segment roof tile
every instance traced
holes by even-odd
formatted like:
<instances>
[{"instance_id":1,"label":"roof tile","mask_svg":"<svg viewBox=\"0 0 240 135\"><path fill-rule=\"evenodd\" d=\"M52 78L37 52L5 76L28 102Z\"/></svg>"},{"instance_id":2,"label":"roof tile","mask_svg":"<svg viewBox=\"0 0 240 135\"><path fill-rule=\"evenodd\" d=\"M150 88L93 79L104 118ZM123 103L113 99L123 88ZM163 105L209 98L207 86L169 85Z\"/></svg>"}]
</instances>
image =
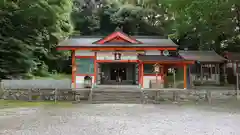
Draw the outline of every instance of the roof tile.
<instances>
[{"instance_id":1,"label":"roof tile","mask_svg":"<svg viewBox=\"0 0 240 135\"><path fill-rule=\"evenodd\" d=\"M192 60L202 62L224 62L226 59L219 55L214 51L179 51L179 55L183 58L187 60Z\"/></svg>"}]
</instances>

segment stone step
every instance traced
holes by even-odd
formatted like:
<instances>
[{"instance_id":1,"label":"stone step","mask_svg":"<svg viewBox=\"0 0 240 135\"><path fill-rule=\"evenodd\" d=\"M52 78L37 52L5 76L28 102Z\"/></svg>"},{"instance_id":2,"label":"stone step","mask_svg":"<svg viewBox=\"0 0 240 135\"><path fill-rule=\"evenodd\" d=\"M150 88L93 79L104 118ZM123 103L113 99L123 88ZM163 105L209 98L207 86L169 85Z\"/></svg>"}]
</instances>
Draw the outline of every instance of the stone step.
<instances>
[{"instance_id":1,"label":"stone step","mask_svg":"<svg viewBox=\"0 0 240 135\"><path fill-rule=\"evenodd\" d=\"M126 90L122 89L124 90L112 89L95 89L92 91L101 92L109 92L107 91L112 92L134 92L132 93L136 92L140 92L140 90Z\"/></svg>"},{"instance_id":2,"label":"stone step","mask_svg":"<svg viewBox=\"0 0 240 135\"><path fill-rule=\"evenodd\" d=\"M142 99L142 94L140 90L129 91L117 90L111 90L113 89L105 90L101 90L97 89L99 90L93 90L92 93L92 103L129 103L140 104Z\"/></svg>"},{"instance_id":3,"label":"stone step","mask_svg":"<svg viewBox=\"0 0 240 135\"><path fill-rule=\"evenodd\" d=\"M93 98L93 100L102 100L100 101L107 100L105 101L116 100L117 102L117 100L121 101L119 100L141 100L141 98L111 98L113 97L109 98L103 98L99 97L101 98L97 97L99 98Z\"/></svg>"},{"instance_id":4,"label":"stone step","mask_svg":"<svg viewBox=\"0 0 240 135\"><path fill-rule=\"evenodd\" d=\"M93 98L100 97L104 97L109 98L113 97L114 98L138 98L143 97L141 95L137 96L123 96L109 95L92 95Z\"/></svg>"},{"instance_id":5,"label":"stone step","mask_svg":"<svg viewBox=\"0 0 240 135\"><path fill-rule=\"evenodd\" d=\"M95 93L120 93L124 94L125 93L132 94L130 93L134 94L137 93L141 93L141 91L106 91L102 90L104 91L92 91Z\"/></svg>"},{"instance_id":6,"label":"stone step","mask_svg":"<svg viewBox=\"0 0 240 135\"><path fill-rule=\"evenodd\" d=\"M140 96L142 95L137 93L135 94L122 94L118 93L114 94L110 93L92 93L93 97L95 94L96 96L100 95L113 96L119 96L132 97L137 96L135 97Z\"/></svg>"},{"instance_id":7,"label":"stone step","mask_svg":"<svg viewBox=\"0 0 240 135\"><path fill-rule=\"evenodd\" d=\"M107 97L109 98L103 97L96 97L91 100L136 100L141 99L141 97L137 98L121 98Z\"/></svg>"},{"instance_id":8,"label":"stone step","mask_svg":"<svg viewBox=\"0 0 240 135\"><path fill-rule=\"evenodd\" d=\"M103 103L108 104L114 104L112 103L119 104L141 104L142 103L141 100L131 101L133 100L126 100L122 101L124 100L120 101L110 100L112 101L92 101L92 104L105 104Z\"/></svg>"},{"instance_id":9,"label":"stone step","mask_svg":"<svg viewBox=\"0 0 240 135\"><path fill-rule=\"evenodd\" d=\"M92 98L95 99L103 99L101 98L108 99L135 99L143 97L141 96L127 96L129 97L123 96L115 96L101 95L93 95Z\"/></svg>"},{"instance_id":10,"label":"stone step","mask_svg":"<svg viewBox=\"0 0 240 135\"><path fill-rule=\"evenodd\" d=\"M138 96L142 94L140 92L136 93L121 93L107 92L94 92L91 94L96 95L103 95L116 96Z\"/></svg>"}]
</instances>

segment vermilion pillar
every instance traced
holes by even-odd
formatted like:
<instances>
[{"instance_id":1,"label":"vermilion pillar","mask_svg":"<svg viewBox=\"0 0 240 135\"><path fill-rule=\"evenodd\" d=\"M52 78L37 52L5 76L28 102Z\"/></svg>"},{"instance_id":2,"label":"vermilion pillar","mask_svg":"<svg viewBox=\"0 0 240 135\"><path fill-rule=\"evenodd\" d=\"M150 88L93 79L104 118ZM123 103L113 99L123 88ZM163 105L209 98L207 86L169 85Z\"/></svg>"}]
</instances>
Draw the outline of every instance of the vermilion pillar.
<instances>
[{"instance_id":1,"label":"vermilion pillar","mask_svg":"<svg viewBox=\"0 0 240 135\"><path fill-rule=\"evenodd\" d=\"M141 85L141 66L140 62L136 64L138 64L138 83L140 87Z\"/></svg>"},{"instance_id":2,"label":"vermilion pillar","mask_svg":"<svg viewBox=\"0 0 240 135\"><path fill-rule=\"evenodd\" d=\"M188 65L184 64L184 89L187 89L187 66Z\"/></svg>"},{"instance_id":3,"label":"vermilion pillar","mask_svg":"<svg viewBox=\"0 0 240 135\"><path fill-rule=\"evenodd\" d=\"M72 80L73 88L76 88L76 70L75 57L75 50L73 50L72 53Z\"/></svg>"},{"instance_id":4,"label":"vermilion pillar","mask_svg":"<svg viewBox=\"0 0 240 135\"><path fill-rule=\"evenodd\" d=\"M141 78L140 76L141 80L141 88L143 88L143 80L144 72L144 68L143 63L139 64L141 65Z\"/></svg>"},{"instance_id":5,"label":"vermilion pillar","mask_svg":"<svg viewBox=\"0 0 240 135\"><path fill-rule=\"evenodd\" d=\"M97 52L95 52L94 61L94 82L96 85L97 79L97 73L98 75L97 71L98 69L97 64L97 60L96 62L97 58Z\"/></svg>"}]
</instances>

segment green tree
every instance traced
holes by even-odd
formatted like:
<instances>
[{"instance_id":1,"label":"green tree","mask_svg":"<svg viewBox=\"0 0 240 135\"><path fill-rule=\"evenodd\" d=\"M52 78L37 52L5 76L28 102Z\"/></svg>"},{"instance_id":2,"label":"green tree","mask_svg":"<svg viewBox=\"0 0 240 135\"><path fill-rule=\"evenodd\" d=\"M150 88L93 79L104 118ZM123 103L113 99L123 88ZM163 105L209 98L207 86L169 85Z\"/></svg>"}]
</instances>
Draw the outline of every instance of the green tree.
<instances>
[{"instance_id":1,"label":"green tree","mask_svg":"<svg viewBox=\"0 0 240 135\"><path fill-rule=\"evenodd\" d=\"M181 43L192 43L192 46L187 46L197 49L201 49L205 50L212 49L219 51L227 47L226 43L227 44L231 42L235 42L236 37L239 33L239 24L236 22L239 22L239 9L236 8L239 7L239 3L235 0L227 0L229 1L221 0L180 0L182 1L176 0L165 0L165 2L169 4L171 8L171 12L175 15L175 23L174 27L176 31L176 34L181 41L184 41Z\"/></svg>"},{"instance_id":2,"label":"green tree","mask_svg":"<svg viewBox=\"0 0 240 135\"><path fill-rule=\"evenodd\" d=\"M169 16L167 11L167 7L160 2L162 1L156 0L114 0L107 0L95 2L95 1L88 3L82 0L75 0L74 8L73 17L75 24L76 31L81 31L81 35L90 35L94 34L94 35L98 34L105 35L110 33L114 31L118 27L122 27L124 32L133 35L163 35L168 32L168 27L171 26L172 21L170 16L169 19L165 19Z\"/></svg>"},{"instance_id":3,"label":"green tree","mask_svg":"<svg viewBox=\"0 0 240 135\"><path fill-rule=\"evenodd\" d=\"M71 33L72 29L72 25L70 19L70 14L72 10L72 2L67 0L34 0L36 1L29 0L15 1L9 0L5 0L0 2L0 23L1 27L0 32L0 48L1 54L0 61L1 63L0 68L0 72L1 78L23 77L38 72L38 70L42 70L45 66L47 62L57 58L62 53L56 52L55 48L58 42L63 39Z\"/></svg>"}]
</instances>

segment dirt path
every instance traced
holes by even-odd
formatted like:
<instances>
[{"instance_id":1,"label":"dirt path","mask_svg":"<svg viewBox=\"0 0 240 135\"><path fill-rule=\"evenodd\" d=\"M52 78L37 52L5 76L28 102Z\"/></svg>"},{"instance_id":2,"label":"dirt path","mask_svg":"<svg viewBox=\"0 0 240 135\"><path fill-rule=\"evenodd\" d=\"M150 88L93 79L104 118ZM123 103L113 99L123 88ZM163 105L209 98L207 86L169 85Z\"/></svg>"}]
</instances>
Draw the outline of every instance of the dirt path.
<instances>
[{"instance_id":1,"label":"dirt path","mask_svg":"<svg viewBox=\"0 0 240 135\"><path fill-rule=\"evenodd\" d=\"M149 135L223 135L240 135L240 112L232 112L227 110L221 111L223 109L213 109L204 107L193 106L161 105L138 105L104 104L100 105L88 104L80 105L73 107L62 108L58 107L24 108L4 110L0 110L0 134L9 135Z\"/></svg>"}]
</instances>

